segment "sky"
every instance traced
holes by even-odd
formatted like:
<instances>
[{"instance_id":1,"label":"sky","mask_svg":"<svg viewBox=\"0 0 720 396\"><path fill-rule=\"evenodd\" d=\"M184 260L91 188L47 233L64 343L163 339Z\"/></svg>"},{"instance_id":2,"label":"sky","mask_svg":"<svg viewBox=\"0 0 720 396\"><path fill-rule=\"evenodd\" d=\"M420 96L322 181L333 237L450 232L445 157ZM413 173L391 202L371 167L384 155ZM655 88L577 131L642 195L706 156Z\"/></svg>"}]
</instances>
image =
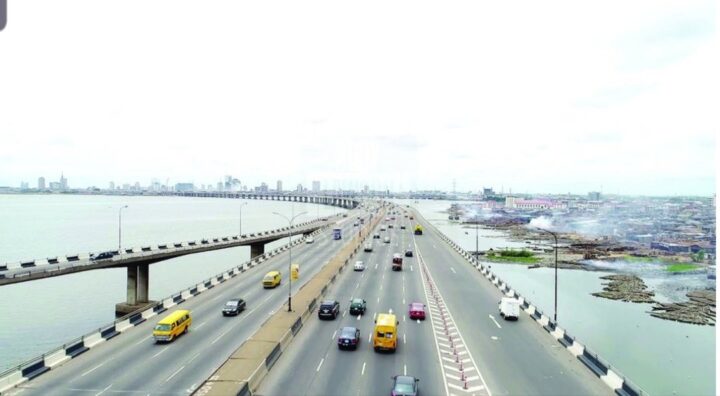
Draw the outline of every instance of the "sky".
<instances>
[{"instance_id":1,"label":"sky","mask_svg":"<svg viewBox=\"0 0 720 396\"><path fill-rule=\"evenodd\" d=\"M711 195L716 192L718 81L717 12L714 1L492 2L464 1L264 2L161 0L152 1L44 0L9 0L7 26L0 34L0 186L36 185L39 175L56 182L63 171L71 187L107 186L109 182L147 185L152 180L214 184L227 174L250 186L282 180L286 190L318 179L324 188L414 190L448 190L469 191L491 186L497 191L524 193L604 193L642 195Z\"/></svg>"}]
</instances>

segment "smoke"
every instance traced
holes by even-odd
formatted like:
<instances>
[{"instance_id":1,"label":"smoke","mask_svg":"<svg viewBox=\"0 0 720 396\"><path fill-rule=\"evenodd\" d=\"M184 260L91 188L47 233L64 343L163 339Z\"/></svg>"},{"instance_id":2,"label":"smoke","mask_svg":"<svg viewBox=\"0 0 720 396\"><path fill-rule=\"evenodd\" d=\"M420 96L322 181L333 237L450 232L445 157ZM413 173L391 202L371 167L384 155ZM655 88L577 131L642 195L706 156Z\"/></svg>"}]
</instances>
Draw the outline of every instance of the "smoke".
<instances>
[{"instance_id":1,"label":"smoke","mask_svg":"<svg viewBox=\"0 0 720 396\"><path fill-rule=\"evenodd\" d=\"M534 218L528 223L526 227L531 228L539 228L548 230L552 230L554 228L553 224L553 220L545 216L539 216L541 217Z\"/></svg>"}]
</instances>

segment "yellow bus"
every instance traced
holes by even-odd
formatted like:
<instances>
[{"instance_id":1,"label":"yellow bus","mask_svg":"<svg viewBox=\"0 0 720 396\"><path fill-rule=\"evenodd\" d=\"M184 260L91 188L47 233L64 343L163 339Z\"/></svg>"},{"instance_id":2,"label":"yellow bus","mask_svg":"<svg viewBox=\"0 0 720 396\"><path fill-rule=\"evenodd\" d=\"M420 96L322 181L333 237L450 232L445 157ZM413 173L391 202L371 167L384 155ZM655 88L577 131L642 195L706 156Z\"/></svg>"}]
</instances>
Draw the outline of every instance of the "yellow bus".
<instances>
[{"instance_id":1,"label":"yellow bus","mask_svg":"<svg viewBox=\"0 0 720 396\"><path fill-rule=\"evenodd\" d=\"M397 328L398 322L395 315L391 314L378 314L377 318L375 321L375 327L373 335L373 344L375 352L382 350L388 350L394 352L397 347Z\"/></svg>"},{"instance_id":2,"label":"yellow bus","mask_svg":"<svg viewBox=\"0 0 720 396\"><path fill-rule=\"evenodd\" d=\"M281 275L279 271L271 271L267 273L263 279L262 283L264 288L273 288L278 286L281 282Z\"/></svg>"},{"instance_id":3,"label":"yellow bus","mask_svg":"<svg viewBox=\"0 0 720 396\"><path fill-rule=\"evenodd\" d=\"M153 331L153 336L156 342L170 342L180 335L187 332L192 322L192 319L189 310L177 310L167 316L158 322Z\"/></svg>"}]
</instances>

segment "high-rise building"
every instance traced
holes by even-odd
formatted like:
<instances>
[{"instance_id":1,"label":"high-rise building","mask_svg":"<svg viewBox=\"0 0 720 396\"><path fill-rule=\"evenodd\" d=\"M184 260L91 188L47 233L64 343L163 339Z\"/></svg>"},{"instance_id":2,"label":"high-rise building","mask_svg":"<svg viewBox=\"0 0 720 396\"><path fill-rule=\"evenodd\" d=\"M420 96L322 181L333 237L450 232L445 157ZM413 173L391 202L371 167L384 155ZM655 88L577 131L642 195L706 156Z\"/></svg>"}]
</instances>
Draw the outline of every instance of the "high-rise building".
<instances>
[{"instance_id":1,"label":"high-rise building","mask_svg":"<svg viewBox=\"0 0 720 396\"><path fill-rule=\"evenodd\" d=\"M303 192L303 188L302 184L298 184L296 188L296 192Z\"/></svg>"},{"instance_id":2,"label":"high-rise building","mask_svg":"<svg viewBox=\"0 0 720 396\"><path fill-rule=\"evenodd\" d=\"M316 193L319 192L320 192L320 181L312 181L312 191Z\"/></svg>"},{"instance_id":3,"label":"high-rise building","mask_svg":"<svg viewBox=\"0 0 720 396\"><path fill-rule=\"evenodd\" d=\"M61 173L60 184L60 189L62 190L66 190L68 189L68 185L67 178L65 178L63 173Z\"/></svg>"},{"instance_id":4,"label":"high-rise building","mask_svg":"<svg viewBox=\"0 0 720 396\"><path fill-rule=\"evenodd\" d=\"M61 188L61 184L58 182L50 182L49 185L49 189L54 191L62 189Z\"/></svg>"},{"instance_id":5,"label":"high-rise building","mask_svg":"<svg viewBox=\"0 0 720 396\"><path fill-rule=\"evenodd\" d=\"M44 190L46 189L46 185L45 178L43 177L39 177L38 180L38 184L37 188L40 190Z\"/></svg>"},{"instance_id":6,"label":"high-rise building","mask_svg":"<svg viewBox=\"0 0 720 396\"><path fill-rule=\"evenodd\" d=\"M29 183L24 181L21 181L21 182L20 186L21 190L25 190L29 189Z\"/></svg>"},{"instance_id":7,"label":"high-rise building","mask_svg":"<svg viewBox=\"0 0 720 396\"><path fill-rule=\"evenodd\" d=\"M110 181L108 186L109 190L115 190L115 183L112 181Z\"/></svg>"},{"instance_id":8,"label":"high-rise building","mask_svg":"<svg viewBox=\"0 0 720 396\"><path fill-rule=\"evenodd\" d=\"M276 189L278 193L281 193L283 190L282 185L282 181L280 180L278 180L276 185Z\"/></svg>"},{"instance_id":9,"label":"high-rise building","mask_svg":"<svg viewBox=\"0 0 720 396\"><path fill-rule=\"evenodd\" d=\"M217 191L223 191L223 182L218 182L217 185Z\"/></svg>"},{"instance_id":10,"label":"high-rise building","mask_svg":"<svg viewBox=\"0 0 720 396\"><path fill-rule=\"evenodd\" d=\"M588 199L592 201L597 201L601 200L601 193L596 191L594 191L588 193Z\"/></svg>"},{"instance_id":11,"label":"high-rise building","mask_svg":"<svg viewBox=\"0 0 720 396\"><path fill-rule=\"evenodd\" d=\"M363 191L365 195L366 194L367 195L369 191L369 187L368 185L364 185Z\"/></svg>"},{"instance_id":12,"label":"high-rise building","mask_svg":"<svg viewBox=\"0 0 720 396\"><path fill-rule=\"evenodd\" d=\"M195 188L193 183L176 183L175 187L175 191L181 192L185 192L194 191Z\"/></svg>"}]
</instances>

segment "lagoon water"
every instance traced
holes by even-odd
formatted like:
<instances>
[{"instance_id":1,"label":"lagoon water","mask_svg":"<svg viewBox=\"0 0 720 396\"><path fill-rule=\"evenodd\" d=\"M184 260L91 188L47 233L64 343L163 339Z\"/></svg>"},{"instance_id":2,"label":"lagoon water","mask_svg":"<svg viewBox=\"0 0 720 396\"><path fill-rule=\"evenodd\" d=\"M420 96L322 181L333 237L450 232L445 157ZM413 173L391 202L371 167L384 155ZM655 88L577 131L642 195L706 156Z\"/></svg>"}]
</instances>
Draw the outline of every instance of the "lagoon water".
<instances>
[{"instance_id":1,"label":"lagoon water","mask_svg":"<svg viewBox=\"0 0 720 396\"><path fill-rule=\"evenodd\" d=\"M242 208L242 233L250 233L287 226L287 222L271 212L286 214L309 212L295 221L301 222L343 211L339 208L321 205L283 202L210 198L121 196L47 195L0 195L0 263L70 254L118 249L118 211L120 206L129 205L122 213L122 243L124 248L235 235L239 232L240 203L247 202ZM114 305L126 299L126 270L120 268L99 270L0 287L0 371L38 355L111 322L114 318ZM249 247L239 247L190 255L150 265L150 298L157 300L250 259ZM280 240L266 246L267 251L287 241Z\"/></svg>"},{"instance_id":2,"label":"lagoon water","mask_svg":"<svg viewBox=\"0 0 720 396\"><path fill-rule=\"evenodd\" d=\"M654 318L647 313L651 308L651 304L636 304L594 297L590 294L602 290L602 280L598 278L609 273L600 271L561 270L558 275L558 306L557 313L559 326L613 365L621 373L652 395L715 395L716 349L716 328L711 326L700 326ZM552 317L554 306L554 269L542 268L528 270L527 266L514 264L492 264L493 271L547 315ZM415 207L440 230L467 250L475 250L475 230L447 220L447 211L452 201L427 201L397 200L397 202ZM479 230L479 248L522 247L523 243L506 240L501 232L492 230ZM649 287L661 287L666 282L651 272L646 280ZM703 284L697 275L691 275L684 279L673 277L672 282L686 282L691 285Z\"/></svg>"}]
</instances>

